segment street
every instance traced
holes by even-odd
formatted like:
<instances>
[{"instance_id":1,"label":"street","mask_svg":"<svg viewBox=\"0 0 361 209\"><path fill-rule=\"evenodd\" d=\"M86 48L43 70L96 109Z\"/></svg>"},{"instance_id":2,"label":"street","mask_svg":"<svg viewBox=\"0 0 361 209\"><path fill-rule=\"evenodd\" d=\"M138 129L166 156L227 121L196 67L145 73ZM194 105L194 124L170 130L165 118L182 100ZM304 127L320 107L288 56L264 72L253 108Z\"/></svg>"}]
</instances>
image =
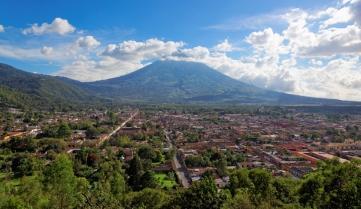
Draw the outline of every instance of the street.
<instances>
[{"instance_id":1,"label":"street","mask_svg":"<svg viewBox=\"0 0 361 209\"><path fill-rule=\"evenodd\" d=\"M173 169L176 173L177 176L180 181L181 185L186 188L188 188L190 185L189 181L186 176L184 171L184 167L183 169L182 166L177 157L177 154L175 154L172 160L172 165ZM174 148L175 149L175 153L177 153L177 149L175 145L173 143L169 136L169 133L166 131L164 131L170 150Z\"/></svg>"},{"instance_id":2,"label":"street","mask_svg":"<svg viewBox=\"0 0 361 209\"><path fill-rule=\"evenodd\" d=\"M107 135L101 138L97 144L97 146L99 146L103 144L104 142L108 140L122 128L138 114L140 112L137 110L132 114L131 115L131 116L120 125L117 128Z\"/></svg>"}]
</instances>

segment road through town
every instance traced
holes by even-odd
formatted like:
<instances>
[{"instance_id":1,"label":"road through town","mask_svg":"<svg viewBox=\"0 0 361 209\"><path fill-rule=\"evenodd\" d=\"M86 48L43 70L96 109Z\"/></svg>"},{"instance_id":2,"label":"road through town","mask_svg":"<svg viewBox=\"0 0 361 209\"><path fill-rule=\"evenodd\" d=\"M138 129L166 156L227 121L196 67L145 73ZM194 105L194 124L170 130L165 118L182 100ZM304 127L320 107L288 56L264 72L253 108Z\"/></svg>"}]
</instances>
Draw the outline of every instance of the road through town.
<instances>
[{"instance_id":1,"label":"road through town","mask_svg":"<svg viewBox=\"0 0 361 209\"><path fill-rule=\"evenodd\" d=\"M179 161L178 157L177 156L177 149L175 145L173 144L174 142L170 139L169 132L165 131L164 131L166 137L167 143L168 141L168 146L170 150L174 149L176 154L174 156L172 160L172 165L173 169L176 173L177 176L180 181L181 185L186 188L188 188L190 185L189 181L186 176L184 169Z\"/></svg>"}]
</instances>

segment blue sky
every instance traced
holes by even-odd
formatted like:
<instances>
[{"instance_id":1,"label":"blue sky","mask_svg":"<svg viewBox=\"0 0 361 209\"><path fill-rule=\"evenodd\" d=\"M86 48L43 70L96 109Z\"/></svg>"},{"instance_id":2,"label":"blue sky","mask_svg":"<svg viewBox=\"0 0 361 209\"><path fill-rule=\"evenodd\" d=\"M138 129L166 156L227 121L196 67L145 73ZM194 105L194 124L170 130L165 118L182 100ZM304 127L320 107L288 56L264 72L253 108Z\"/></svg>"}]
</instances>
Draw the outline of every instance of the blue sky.
<instances>
[{"instance_id":1,"label":"blue sky","mask_svg":"<svg viewBox=\"0 0 361 209\"><path fill-rule=\"evenodd\" d=\"M150 1L144 0L124 1L106 0L89 2L84 0L76 1L64 0L22 1L19 7L19 1L9 0L2 0L0 10L0 20L2 25L6 25L18 28L23 28L33 23L51 22L56 17L60 17L68 20L73 25L80 29L93 33L99 33L106 31L110 33L115 29L121 36L116 36L104 37L104 42L108 42L121 41L128 38L132 39L141 40L157 37L173 40L181 40L193 45L203 45L210 46L226 38L237 40L251 30L245 27L241 30L215 30L207 29L207 27L220 24L224 24L235 20L289 9L290 8L300 8L315 9L325 7L331 0L305 0L301 1L297 0L279 0L275 1L263 0L254 0L250 1L236 0L223 1L207 0L187 0L183 1L175 0L154 0Z\"/></svg>"},{"instance_id":2,"label":"blue sky","mask_svg":"<svg viewBox=\"0 0 361 209\"><path fill-rule=\"evenodd\" d=\"M202 62L236 79L262 87L302 95L355 100L361 100L361 90L360 54L361 50L360 7L360 0L254 0L250 1L240 0L217 1L213 0L192 0L118 1L112 0L95 1L41 0L27 1L1 0L0 15L0 62L7 63L31 72L59 75L85 81L108 78L126 74L158 59L188 60Z\"/></svg>"}]
</instances>

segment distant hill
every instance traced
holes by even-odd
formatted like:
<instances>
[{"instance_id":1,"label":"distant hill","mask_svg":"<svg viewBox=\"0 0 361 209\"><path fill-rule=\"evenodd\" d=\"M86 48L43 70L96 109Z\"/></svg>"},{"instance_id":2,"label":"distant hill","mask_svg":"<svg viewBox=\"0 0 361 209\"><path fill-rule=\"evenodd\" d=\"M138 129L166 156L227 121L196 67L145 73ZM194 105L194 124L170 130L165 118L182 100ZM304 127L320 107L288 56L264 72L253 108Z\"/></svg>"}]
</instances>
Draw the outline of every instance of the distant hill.
<instances>
[{"instance_id":1,"label":"distant hill","mask_svg":"<svg viewBox=\"0 0 361 209\"><path fill-rule=\"evenodd\" d=\"M172 61L156 61L156 62L127 75L111 79L93 82L81 82L66 78L31 73L22 71L5 64L0 64L0 105L21 107L25 106L37 108L48 107L55 107L59 108L76 105L96 104L107 101L120 102L160 103L205 104L255 104L278 105L358 105L361 103L327 99L323 99L299 96L267 90L250 85L231 78L201 63Z\"/></svg>"},{"instance_id":2,"label":"distant hill","mask_svg":"<svg viewBox=\"0 0 361 209\"><path fill-rule=\"evenodd\" d=\"M0 64L0 102L4 105L16 106L20 107L24 106L43 107L48 107L52 106L57 107L92 102L97 100L85 89L83 89L76 85L62 80L56 77L45 75L35 74L19 70L8 65L4 64Z\"/></svg>"},{"instance_id":3,"label":"distant hill","mask_svg":"<svg viewBox=\"0 0 361 209\"><path fill-rule=\"evenodd\" d=\"M158 61L141 69L127 75L111 79L88 83L90 90L102 96L119 99L133 101L165 102L178 103L224 103L247 104L295 105L295 104L318 105L330 105L353 104L352 102L347 102L329 99L322 99L292 95L263 89L253 86L231 78L211 68L204 64L194 62L172 61Z\"/></svg>"}]
</instances>

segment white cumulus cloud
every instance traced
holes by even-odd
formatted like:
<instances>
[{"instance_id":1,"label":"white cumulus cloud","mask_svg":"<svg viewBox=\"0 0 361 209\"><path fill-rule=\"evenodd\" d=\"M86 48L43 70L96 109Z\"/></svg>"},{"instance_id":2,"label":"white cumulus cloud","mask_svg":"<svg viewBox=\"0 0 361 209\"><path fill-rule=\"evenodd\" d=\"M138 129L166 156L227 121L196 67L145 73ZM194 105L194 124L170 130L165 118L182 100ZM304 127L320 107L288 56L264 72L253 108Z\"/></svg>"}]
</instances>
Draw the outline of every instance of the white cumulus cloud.
<instances>
[{"instance_id":1,"label":"white cumulus cloud","mask_svg":"<svg viewBox=\"0 0 361 209\"><path fill-rule=\"evenodd\" d=\"M268 28L262 31L254 32L253 32L245 39L247 43L251 44L254 48L260 52L264 52L269 55L273 57L277 57L284 49L282 45L283 41L284 41L284 37L277 33L274 33L272 29Z\"/></svg>"},{"instance_id":2,"label":"white cumulus cloud","mask_svg":"<svg viewBox=\"0 0 361 209\"><path fill-rule=\"evenodd\" d=\"M306 46L300 46L300 50L302 55L311 56L330 56L346 54L347 55L354 54L356 55L361 53L361 28L355 25L350 25L343 28L332 28L324 30L319 31L319 33L314 35L315 41L313 44Z\"/></svg>"},{"instance_id":3,"label":"white cumulus cloud","mask_svg":"<svg viewBox=\"0 0 361 209\"><path fill-rule=\"evenodd\" d=\"M333 8L329 8L324 14L328 16L328 19L324 21L325 22L321 25L321 29L323 29L336 24L341 23L345 23L350 21L351 19L352 21L353 16L351 12L351 8L349 7L344 7L340 9Z\"/></svg>"},{"instance_id":4,"label":"white cumulus cloud","mask_svg":"<svg viewBox=\"0 0 361 209\"><path fill-rule=\"evenodd\" d=\"M23 32L25 34L31 34L38 35L49 34L53 33L56 34L63 35L74 32L77 29L69 23L68 20L64 19L58 17L53 20L52 23L43 23L40 25L36 23L31 25L31 27L24 29Z\"/></svg>"},{"instance_id":5,"label":"white cumulus cloud","mask_svg":"<svg viewBox=\"0 0 361 209\"><path fill-rule=\"evenodd\" d=\"M98 47L101 43L92 36L87 36L83 37L79 37L76 42L76 45L79 47L83 48L90 49Z\"/></svg>"},{"instance_id":6,"label":"white cumulus cloud","mask_svg":"<svg viewBox=\"0 0 361 209\"><path fill-rule=\"evenodd\" d=\"M157 39L149 39L143 42L140 42L132 40L123 42L118 44L109 44L106 48L102 54L103 56L107 56L119 59L120 60L131 60L135 62L139 62L143 60L153 59L157 59L168 56L176 52L179 48L183 46L184 42L164 41Z\"/></svg>"}]
</instances>

